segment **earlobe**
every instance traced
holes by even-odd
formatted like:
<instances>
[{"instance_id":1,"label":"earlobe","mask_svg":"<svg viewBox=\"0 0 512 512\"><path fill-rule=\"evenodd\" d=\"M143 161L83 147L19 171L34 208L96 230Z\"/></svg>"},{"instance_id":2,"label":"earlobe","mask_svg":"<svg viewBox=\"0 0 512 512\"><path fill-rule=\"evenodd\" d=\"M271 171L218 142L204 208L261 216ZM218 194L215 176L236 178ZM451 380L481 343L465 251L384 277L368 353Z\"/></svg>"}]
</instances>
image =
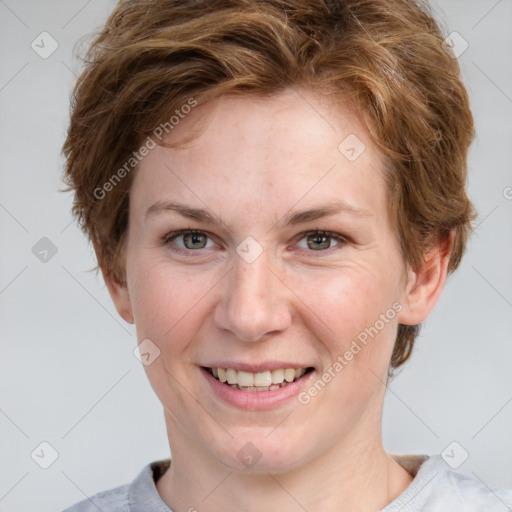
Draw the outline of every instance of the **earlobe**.
<instances>
[{"instance_id":1,"label":"earlobe","mask_svg":"<svg viewBox=\"0 0 512 512\"><path fill-rule=\"evenodd\" d=\"M403 305L403 309L398 317L398 323L406 325L414 325L419 324L427 318L433 309L439 298L443 289L447 278L449 261L453 250L453 245L455 233L453 230L448 237L440 244L436 246L424 256L424 263L418 271L410 271L408 281L404 291Z\"/></svg>"},{"instance_id":2,"label":"earlobe","mask_svg":"<svg viewBox=\"0 0 512 512\"><path fill-rule=\"evenodd\" d=\"M107 288L117 310L120 316L128 323L133 324L134 322L134 318L127 284L122 284L118 282L112 277L104 277Z\"/></svg>"}]
</instances>

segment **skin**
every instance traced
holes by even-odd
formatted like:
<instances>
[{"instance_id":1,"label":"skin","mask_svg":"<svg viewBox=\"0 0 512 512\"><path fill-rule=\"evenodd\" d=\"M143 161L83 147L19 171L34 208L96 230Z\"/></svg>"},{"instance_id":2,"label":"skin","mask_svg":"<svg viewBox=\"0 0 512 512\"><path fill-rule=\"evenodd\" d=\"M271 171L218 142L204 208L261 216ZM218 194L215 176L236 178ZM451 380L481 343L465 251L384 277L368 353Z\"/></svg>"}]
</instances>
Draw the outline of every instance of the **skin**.
<instances>
[{"instance_id":1,"label":"skin","mask_svg":"<svg viewBox=\"0 0 512 512\"><path fill-rule=\"evenodd\" d=\"M126 248L126 286L105 279L120 316L136 325L138 340L150 339L162 352L153 363L145 367L150 383L163 405L172 458L171 467L156 484L161 497L175 512L196 511L367 511L383 508L405 490L413 479L382 447L381 422L387 372L398 324L418 324L428 317L444 286L451 246L433 249L422 268L414 272L404 262L388 216L386 190L381 173L384 161L348 103L309 91L289 89L270 98L224 96L217 102L198 106L170 134L166 142L176 143L202 123L201 135L181 148L156 147L140 164L131 189L128 238ZM252 361L277 359L313 365L319 378L365 329L373 324L397 302L402 309L307 405L293 399L271 410L245 411L220 401L207 385L197 365L220 359ZM367 218L342 213L294 226L283 225L284 215L341 200L369 212ZM157 201L176 201L217 214L224 222L218 226L187 219L170 210L144 218L146 210ZM166 244L161 241L170 232L191 228L206 232L207 247L196 248L182 236ZM337 147L351 133L365 143L366 150L351 163ZM238 245L250 234L264 251L250 264L235 252ZM262 455L254 467L245 467L236 454L249 441ZM327 248L314 242L317 228L344 235L346 243L327 238Z\"/></svg>"}]
</instances>

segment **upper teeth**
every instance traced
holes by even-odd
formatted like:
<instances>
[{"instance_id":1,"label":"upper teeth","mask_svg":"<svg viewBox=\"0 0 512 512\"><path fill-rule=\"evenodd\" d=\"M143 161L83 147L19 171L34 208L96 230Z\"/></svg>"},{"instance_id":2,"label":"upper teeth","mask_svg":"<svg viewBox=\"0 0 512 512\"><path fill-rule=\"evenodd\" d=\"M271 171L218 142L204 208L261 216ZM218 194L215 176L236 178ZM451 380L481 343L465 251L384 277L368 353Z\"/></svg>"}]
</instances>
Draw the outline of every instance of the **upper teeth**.
<instances>
[{"instance_id":1,"label":"upper teeth","mask_svg":"<svg viewBox=\"0 0 512 512\"><path fill-rule=\"evenodd\" d=\"M306 368L292 369L293 368L272 370L255 373L232 369L218 368L212 368L212 374L222 382L228 382L228 384L236 384L240 386L261 386L266 387L275 384L280 384L284 381L291 382L301 377L306 372Z\"/></svg>"}]
</instances>

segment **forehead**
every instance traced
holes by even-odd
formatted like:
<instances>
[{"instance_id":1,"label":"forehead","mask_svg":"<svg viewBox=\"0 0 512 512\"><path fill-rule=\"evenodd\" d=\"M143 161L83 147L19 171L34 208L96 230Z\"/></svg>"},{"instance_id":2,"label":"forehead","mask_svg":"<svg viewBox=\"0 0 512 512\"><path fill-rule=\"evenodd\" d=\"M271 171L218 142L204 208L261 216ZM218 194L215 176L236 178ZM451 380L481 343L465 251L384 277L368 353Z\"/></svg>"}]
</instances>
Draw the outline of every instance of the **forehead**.
<instances>
[{"instance_id":1,"label":"forehead","mask_svg":"<svg viewBox=\"0 0 512 512\"><path fill-rule=\"evenodd\" d=\"M355 207L366 208L376 211L385 207L382 156L373 144L351 105L342 99L303 90L290 89L270 97L224 96L214 102L197 107L180 121L164 140L173 147L156 146L143 160L137 170L131 193L132 207L137 210L146 209L156 202L174 200L225 212L232 210L234 216L259 208L263 211L288 210L298 203L304 208L325 201L342 201ZM191 133L195 133L196 137L180 145Z\"/></svg>"}]
</instances>

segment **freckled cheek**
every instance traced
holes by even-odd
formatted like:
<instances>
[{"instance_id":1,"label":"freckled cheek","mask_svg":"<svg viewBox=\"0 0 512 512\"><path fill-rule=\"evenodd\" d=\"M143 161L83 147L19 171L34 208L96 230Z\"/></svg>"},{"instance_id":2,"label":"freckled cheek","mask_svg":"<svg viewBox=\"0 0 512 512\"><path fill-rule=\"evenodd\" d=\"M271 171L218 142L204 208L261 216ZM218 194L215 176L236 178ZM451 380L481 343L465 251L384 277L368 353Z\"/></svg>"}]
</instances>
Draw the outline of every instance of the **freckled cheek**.
<instances>
[{"instance_id":1,"label":"freckled cheek","mask_svg":"<svg viewBox=\"0 0 512 512\"><path fill-rule=\"evenodd\" d=\"M160 344L162 349L176 350L179 344L185 342L187 338L186 331L192 332L198 328L199 316L203 314L201 306L202 300L212 286L207 279L199 279L191 273L181 273L165 265L156 264L137 267L142 270L135 274L133 282L132 305L134 312L138 331L141 335L149 338Z\"/></svg>"}]
</instances>

